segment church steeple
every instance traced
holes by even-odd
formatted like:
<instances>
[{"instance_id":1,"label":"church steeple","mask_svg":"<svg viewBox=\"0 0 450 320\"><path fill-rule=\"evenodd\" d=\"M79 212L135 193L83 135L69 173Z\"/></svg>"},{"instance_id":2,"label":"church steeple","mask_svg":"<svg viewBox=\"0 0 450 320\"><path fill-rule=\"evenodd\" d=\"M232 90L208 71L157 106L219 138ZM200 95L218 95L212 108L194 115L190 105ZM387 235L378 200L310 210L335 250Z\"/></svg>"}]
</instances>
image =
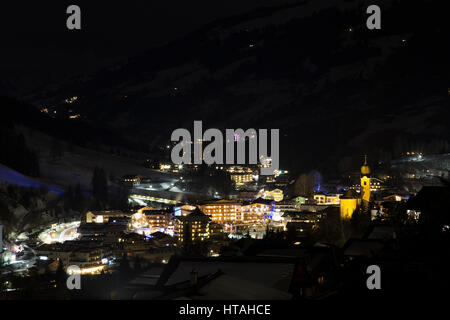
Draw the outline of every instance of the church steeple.
<instances>
[{"instance_id":1,"label":"church steeple","mask_svg":"<svg viewBox=\"0 0 450 320\"><path fill-rule=\"evenodd\" d=\"M361 168L361 175L364 176L369 176L370 174L370 168L367 163L367 155L365 155L365 160L363 166Z\"/></svg>"},{"instance_id":2,"label":"church steeple","mask_svg":"<svg viewBox=\"0 0 450 320\"><path fill-rule=\"evenodd\" d=\"M369 202L370 200L370 168L367 163L367 155L365 155L365 160L363 165L361 168L361 197L363 201Z\"/></svg>"}]
</instances>

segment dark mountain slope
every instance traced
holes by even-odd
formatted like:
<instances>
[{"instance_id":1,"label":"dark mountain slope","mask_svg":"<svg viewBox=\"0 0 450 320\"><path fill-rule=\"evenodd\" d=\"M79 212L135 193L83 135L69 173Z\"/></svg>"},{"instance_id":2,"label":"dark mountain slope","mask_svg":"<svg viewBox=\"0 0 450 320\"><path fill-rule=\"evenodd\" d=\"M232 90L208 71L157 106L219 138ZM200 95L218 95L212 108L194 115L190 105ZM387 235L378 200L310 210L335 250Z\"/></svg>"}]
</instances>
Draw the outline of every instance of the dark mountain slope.
<instances>
[{"instance_id":1,"label":"dark mountain slope","mask_svg":"<svg viewBox=\"0 0 450 320\"><path fill-rule=\"evenodd\" d=\"M61 114L80 113L84 121L110 129L140 146L148 145L155 149L166 144L173 129L180 127L191 128L194 120L204 120L204 127L233 128L280 128L282 133L282 166L304 170L315 168L334 172L348 156L357 165L363 153L369 153L372 159L388 161L411 148L422 148L426 152L448 152L449 80L449 35L445 26L446 14L441 1L425 1L382 1L382 30L370 31L365 26L367 2L361 1L308 1L284 7L266 8L211 24L187 37L90 76L80 78L51 90L38 92L29 97L30 101L54 108ZM72 96L79 97L75 103L68 104L63 101Z\"/></svg>"}]
</instances>

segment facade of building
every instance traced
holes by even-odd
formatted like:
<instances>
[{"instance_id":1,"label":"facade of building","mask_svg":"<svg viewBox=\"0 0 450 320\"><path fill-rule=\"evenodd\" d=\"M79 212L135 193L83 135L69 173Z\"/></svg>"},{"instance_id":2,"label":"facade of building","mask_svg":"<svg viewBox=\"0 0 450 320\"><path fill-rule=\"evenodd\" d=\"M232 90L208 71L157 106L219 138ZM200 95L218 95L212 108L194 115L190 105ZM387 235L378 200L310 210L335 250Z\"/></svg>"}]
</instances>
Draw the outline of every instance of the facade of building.
<instances>
[{"instance_id":1,"label":"facade of building","mask_svg":"<svg viewBox=\"0 0 450 320\"><path fill-rule=\"evenodd\" d=\"M274 201L279 202L283 200L284 199L284 195L282 190L280 189L273 189L275 190L268 191L264 191L263 195L263 199L272 200L276 200Z\"/></svg>"},{"instance_id":2,"label":"facade of building","mask_svg":"<svg viewBox=\"0 0 450 320\"><path fill-rule=\"evenodd\" d=\"M272 203L269 201L260 201L256 201L242 206L242 222L245 223L252 223L264 221L266 216L272 211L273 207Z\"/></svg>"},{"instance_id":3,"label":"facade of building","mask_svg":"<svg viewBox=\"0 0 450 320\"><path fill-rule=\"evenodd\" d=\"M199 210L201 209L197 209L190 214L186 216L178 216L174 218L174 234L178 239L179 242L183 242L190 241L194 242L203 241L209 238L210 234L209 226L211 221L208 215L206 215Z\"/></svg>"},{"instance_id":4,"label":"facade of building","mask_svg":"<svg viewBox=\"0 0 450 320\"><path fill-rule=\"evenodd\" d=\"M345 194L341 199L340 204L340 211L341 219L345 220L349 220L353 215L353 213L361 208L365 212L369 212L369 204L371 200L371 187L370 168L367 163L367 155L365 161L361 169L361 177L360 194L358 195L354 189L349 188Z\"/></svg>"},{"instance_id":5,"label":"facade of building","mask_svg":"<svg viewBox=\"0 0 450 320\"><path fill-rule=\"evenodd\" d=\"M126 185L132 186L136 186L140 184L141 182L142 177L138 175L127 175L122 178L122 183Z\"/></svg>"},{"instance_id":6,"label":"facade of building","mask_svg":"<svg viewBox=\"0 0 450 320\"><path fill-rule=\"evenodd\" d=\"M86 223L95 223L100 224L107 223L111 220L114 220L114 218L120 218L129 217L129 215L120 211L88 211L86 214Z\"/></svg>"},{"instance_id":7,"label":"facade of building","mask_svg":"<svg viewBox=\"0 0 450 320\"><path fill-rule=\"evenodd\" d=\"M83 274L86 273L99 273L105 266L111 257L112 253L110 248L87 241L68 241L63 244L59 243L53 244L46 244L41 246L35 250L38 255L47 257L49 259L61 262L64 268L74 265L78 266Z\"/></svg>"},{"instance_id":8,"label":"facade of building","mask_svg":"<svg viewBox=\"0 0 450 320\"><path fill-rule=\"evenodd\" d=\"M323 216L323 214L319 212L298 211L294 212L286 212L282 217L283 222L284 230L288 230L288 223L300 223L305 226L309 226L304 230L312 230L317 228L319 223Z\"/></svg>"},{"instance_id":9,"label":"facade of building","mask_svg":"<svg viewBox=\"0 0 450 320\"><path fill-rule=\"evenodd\" d=\"M318 193L313 195L313 197L316 204L321 205L339 205L340 203L340 194L330 194Z\"/></svg>"},{"instance_id":10,"label":"facade of building","mask_svg":"<svg viewBox=\"0 0 450 320\"><path fill-rule=\"evenodd\" d=\"M349 220L352 216L355 211L359 209L361 204L361 200L360 196L356 193L356 191L352 189L348 189L347 191L341 199L340 202L340 213L341 219L345 220Z\"/></svg>"},{"instance_id":11,"label":"facade of building","mask_svg":"<svg viewBox=\"0 0 450 320\"><path fill-rule=\"evenodd\" d=\"M227 169L227 170L232 180L235 184L237 186L242 186L246 184L250 183L254 181L255 172L249 167L236 166L232 166Z\"/></svg>"},{"instance_id":12,"label":"facade of building","mask_svg":"<svg viewBox=\"0 0 450 320\"><path fill-rule=\"evenodd\" d=\"M242 221L242 204L238 202L235 202L227 200L220 200L206 203L198 207L202 210L202 212L210 217L212 222L223 224L224 223L234 223L238 221Z\"/></svg>"},{"instance_id":13,"label":"facade of building","mask_svg":"<svg viewBox=\"0 0 450 320\"><path fill-rule=\"evenodd\" d=\"M241 224L259 222L263 221L274 211L275 203L271 200L258 199L248 203L243 203L226 200L221 200L207 203L199 206L199 207L203 213L209 216L212 222L220 224Z\"/></svg>"}]
</instances>

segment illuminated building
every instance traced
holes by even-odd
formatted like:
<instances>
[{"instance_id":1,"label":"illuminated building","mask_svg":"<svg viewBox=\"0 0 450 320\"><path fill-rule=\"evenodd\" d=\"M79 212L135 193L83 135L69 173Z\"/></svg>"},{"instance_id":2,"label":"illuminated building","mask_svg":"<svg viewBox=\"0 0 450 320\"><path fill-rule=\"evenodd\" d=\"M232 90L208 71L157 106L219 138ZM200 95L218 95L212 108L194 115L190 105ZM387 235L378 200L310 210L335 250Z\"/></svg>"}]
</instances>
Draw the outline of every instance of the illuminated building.
<instances>
[{"instance_id":1,"label":"illuminated building","mask_svg":"<svg viewBox=\"0 0 450 320\"><path fill-rule=\"evenodd\" d=\"M59 243L53 244L45 244L37 248L36 253L40 256L53 260L61 262L64 268L66 268L71 265L76 265L82 269L82 273L94 273L102 270L106 260L110 259L112 253L110 249L93 243L89 243L85 241L69 241L63 244ZM94 269L99 267L99 270Z\"/></svg>"},{"instance_id":2,"label":"illuminated building","mask_svg":"<svg viewBox=\"0 0 450 320\"><path fill-rule=\"evenodd\" d=\"M257 199L250 203L244 204L227 200L221 200L209 203L199 206L204 213L210 217L212 222L220 224L248 223L261 222L265 220L267 216L272 214L275 210L274 202L269 200Z\"/></svg>"},{"instance_id":3,"label":"illuminated building","mask_svg":"<svg viewBox=\"0 0 450 320\"><path fill-rule=\"evenodd\" d=\"M341 219L346 220L350 219L355 211L359 209L361 203L361 199L354 189L348 189L346 193L341 197L340 202L340 213Z\"/></svg>"},{"instance_id":4,"label":"illuminated building","mask_svg":"<svg viewBox=\"0 0 450 320\"><path fill-rule=\"evenodd\" d=\"M148 226L148 224L144 214L140 212L136 212L138 213L133 214L131 218L131 223L133 228L143 228Z\"/></svg>"},{"instance_id":5,"label":"illuminated building","mask_svg":"<svg viewBox=\"0 0 450 320\"><path fill-rule=\"evenodd\" d=\"M86 268L98 267L102 265L107 258L111 255L111 250L104 248L81 248L83 249L76 250L71 253L70 258L69 265L76 265L81 268L85 269Z\"/></svg>"},{"instance_id":6,"label":"illuminated building","mask_svg":"<svg viewBox=\"0 0 450 320\"><path fill-rule=\"evenodd\" d=\"M308 202L308 197L304 196L298 196L294 198L295 202L300 205L302 204L306 204L307 200Z\"/></svg>"},{"instance_id":7,"label":"illuminated building","mask_svg":"<svg viewBox=\"0 0 450 320\"><path fill-rule=\"evenodd\" d=\"M361 168L361 197L364 211L367 211L371 196L371 189L370 168L367 163L367 156L365 156L365 161L362 167Z\"/></svg>"},{"instance_id":8,"label":"illuminated building","mask_svg":"<svg viewBox=\"0 0 450 320\"><path fill-rule=\"evenodd\" d=\"M292 178L288 175L288 171L284 170L275 170L275 176L274 174L275 180L275 185L279 187L286 187L290 182L290 178Z\"/></svg>"},{"instance_id":9,"label":"illuminated building","mask_svg":"<svg viewBox=\"0 0 450 320\"><path fill-rule=\"evenodd\" d=\"M121 218L128 217L130 216L126 214L121 211L88 211L86 214L86 223L94 223L101 224L108 223L110 219L117 218Z\"/></svg>"},{"instance_id":10,"label":"illuminated building","mask_svg":"<svg viewBox=\"0 0 450 320\"><path fill-rule=\"evenodd\" d=\"M165 232L172 227L172 219L174 215L174 211L170 210L155 210L149 207L140 208L136 213L132 215L131 223L134 230L139 229L143 229L145 228L149 230L137 230L146 233L153 233L157 231Z\"/></svg>"},{"instance_id":11,"label":"illuminated building","mask_svg":"<svg viewBox=\"0 0 450 320\"><path fill-rule=\"evenodd\" d=\"M144 213L149 227L153 229L168 229L171 223L171 219L172 219L174 215L172 211L170 210L154 210L150 211L147 211Z\"/></svg>"},{"instance_id":12,"label":"illuminated building","mask_svg":"<svg viewBox=\"0 0 450 320\"><path fill-rule=\"evenodd\" d=\"M266 191L264 192L262 197L263 199L274 200L277 202L279 202L283 200L284 196L283 191L280 189L275 189L271 191Z\"/></svg>"},{"instance_id":13,"label":"illuminated building","mask_svg":"<svg viewBox=\"0 0 450 320\"><path fill-rule=\"evenodd\" d=\"M295 201L295 199L293 200L286 200L279 202L278 201L275 205L276 210L281 213L287 212L290 211L298 211L300 208L300 204Z\"/></svg>"},{"instance_id":14,"label":"illuminated building","mask_svg":"<svg viewBox=\"0 0 450 320\"><path fill-rule=\"evenodd\" d=\"M172 164L165 163L161 163L160 166L160 171L164 172L171 171L172 169Z\"/></svg>"},{"instance_id":15,"label":"illuminated building","mask_svg":"<svg viewBox=\"0 0 450 320\"><path fill-rule=\"evenodd\" d=\"M383 187L383 181L377 178L372 177L371 179L370 177L370 191L373 192L374 192L385 189Z\"/></svg>"},{"instance_id":16,"label":"illuminated building","mask_svg":"<svg viewBox=\"0 0 450 320\"><path fill-rule=\"evenodd\" d=\"M282 219L286 230L287 223L292 222L296 222L309 223L314 225L317 226L321 219L323 215L319 212L299 211L293 211L291 212L287 212L283 214Z\"/></svg>"},{"instance_id":17,"label":"illuminated building","mask_svg":"<svg viewBox=\"0 0 450 320\"><path fill-rule=\"evenodd\" d=\"M233 174L230 176L232 180L236 185L237 186L241 186L247 183L249 183L253 181L253 174L247 174L244 173L240 174Z\"/></svg>"},{"instance_id":18,"label":"illuminated building","mask_svg":"<svg viewBox=\"0 0 450 320\"><path fill-rule=\"evenodd\" d=\"M77 100L78 102L78 98L77 96L73 96L73 97L68 98L63 101L67 104L72 104L76 102Z\"/></svg>"},{"instance_id":19,"label":"illuminated building","mask_svg":"<svg viewBox=\"0 0 450 320\"><path fill-rule=\"evenodd\" d=\"M133 233L128 233L130 234L126 234L122 235L117 246L116 246L118 249L117 253L120 252L127 251L129 252L146 251L152 248L153 248L153 244L149 241L146 240L144 236L139 234Z\"/></svg>"},{"instance_id":20,"label":"illuminated building","mask_svg":"<svg viewBox=\"0 0 450 320\"><path fill-rule=\"evenodd\" d=\"M249 204L242 206L242 223L251 223L264 221L266 216L274 209L274 204L269 201L265 201L257 200Z\"/></svg>"},{"instance_id":21,"label":"illuminated building","mask_svg":"<svg viewBox=\"0 0 450 320\"><path fill-rule=\"evenodd\" d=\"M262 168L270 168L272 164L272 159L270 158L264 158L260 157L260 162L259 167Z\"/></svg>"},{"instance_id":22,"label":"illuminated building","mask_svg":"<svg viewBox=\"0 0 450 320\"><path fill-rule=\"evenodd\" d=\"M187 204L180 206L175 206L174 209L174 216L186 216L193 212L198 207Z\"/></svg>"},{"instance_id":23,"label":"illuminated building","mask_svg":"<svg viewBox=\"0 0 450 320\"><path fill-rule=\"evenodd\" d=\"M211 236L219 235L223 233L224 229L223 225L211 222L209 225L210 235Z\"/></svg>"},{"instance_id":24,"label":"illuminated building","mask_svg":"<svg viewBox=\"0 0 450 320\"><path fill-rule=\"evenodd\" d=\"M223 224L229 222L233 223L238 221L242 221L241 209L242 205L241 203L227 200L221 200L212 202L201 205L200 208L206 215L210 216L212 222Z\"/></svg>"},{"instance_id":25,"label":"illuminated building","mask_svg":"<svg viewBox=\"0 0 450 320\"><path fill-rule=\"evenodd\" d=\"M141 208L136 212L143 214L147 211L155 210L154 209L154 208L147 206Z\"/></svg>"},{"instance_id":26,"label":"illuminated building","mask_svg":"<svg viewBox=\"0 0 450 320\"><path fill-rule=\"evenodd\" d=\"M254 181L255 179L255 174L253 170L251 168L247 167L235 166L233 166L227 169L229 173L232 180L236 185L237 186L241 186Z\"/></svg>"},{"instance_id":27,"label":"illuminated building","mask_svg":"<svg viewBox=\"0 0 450 320\"><path fill-rule=\"evenodd\" d=\"M349 188L345 194L340 200L340 211L341 219L347 220L351 218L354 212L362 207L362 210L367 213L369 210L369 205L371 198L371 187L370 168L367 163L367 156L365 156L365 160L363 165L361 168L361 174L360 195L357 194L354 188Z\"/></svg>"},{"instance_id":28,"label":"illuminated building","mask_svg":"<svg viewBox=\"0 0 450 320\"><path fill-rule=\"evenodd\" d=\"M132 175L128 175L123 177L122 181L124 184L132 186L139 185L141 182L142 177L137 175L138 176Z\"/></svg>"},{"instance_id":29,"label":"illuminated building","mask_svg":"<svg viewBox=\"0 0 450 320\"><path fill-rule=\"evenodd\" d=\"M326 195L322 193L318 194L314 194L314 200L317 204L321 205L325 205L326 199Z\"/></svg>"},{"instance_id":30,"label":"illuminated building","mask_svg":"<svg viewBox=\"0 0 450 320\"><path fill-rule=\"evenodd\" d=\"M372 177L370 177L370 189L371 193L383 190L385 190L384 181L380 179ZM361 186L360 181L359 183L351 186L350 188L353 189L358 192L361 192ZM407 178L412 178L408 176L407 176Z\"/></svg>"},{"instance_id":31,"label":"illuminated building","mask_svg":"<svg viewBox=\"0 0 450 320\"><path fill-rule=\"evenodd\" d=\"M191 242L203 241L209 238L210 234L209 228L210 220L209 216L202 213L198 208L193 212L186 216L179 216L174 218L174 235L178 237L178 241L182 242L193 241Z\"/></svg>"},{"instance_id":32,"label":"illuminated building","mask_svg":"<svg viewBox=\"0 0 450 320\"><path fill-rule=\"evenodd\" d=\"M316 193L318 194L314 194L314 198L315 202L319 205L339 205L340 203L340 195L338 194L332 194Z\"/></svg>"}]
</instances>

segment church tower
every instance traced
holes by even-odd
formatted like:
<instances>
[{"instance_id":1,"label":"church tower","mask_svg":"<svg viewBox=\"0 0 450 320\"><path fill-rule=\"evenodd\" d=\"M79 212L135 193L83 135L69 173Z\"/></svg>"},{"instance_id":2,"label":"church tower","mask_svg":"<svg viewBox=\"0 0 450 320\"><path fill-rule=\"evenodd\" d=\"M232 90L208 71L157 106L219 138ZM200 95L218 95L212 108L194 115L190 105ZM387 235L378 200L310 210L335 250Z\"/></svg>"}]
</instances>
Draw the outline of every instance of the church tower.
<instances>
[{"instance_id":1,"label":"church tower","mask_svg":"<svg viewBox=\"0 0 450 320\"><path fill-rule=\"evenodd\" d=\"M370 168L367 163L367 154L365 157L365 161L362 167L361 168L361 197L363 204L369 205L368 204L370 201Z\"/></svg>"}]
</instances>

